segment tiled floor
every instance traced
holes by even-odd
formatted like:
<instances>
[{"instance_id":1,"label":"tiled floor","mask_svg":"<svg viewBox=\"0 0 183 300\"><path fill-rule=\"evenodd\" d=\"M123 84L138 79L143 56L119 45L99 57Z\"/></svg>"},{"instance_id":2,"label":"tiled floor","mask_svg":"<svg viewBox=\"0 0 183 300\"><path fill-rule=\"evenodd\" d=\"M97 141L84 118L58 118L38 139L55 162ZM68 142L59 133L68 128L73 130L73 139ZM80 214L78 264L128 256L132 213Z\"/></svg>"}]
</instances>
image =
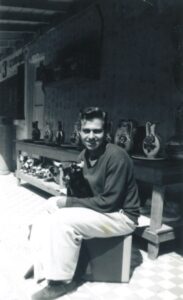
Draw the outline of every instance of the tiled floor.
<instances>
[{"instance_id":1,"label":"tiled floor","mask_svg":"<svg viewBox=\"0 0 183 300\"><path fill-rule=\"evenodd\" d=\"M13 174L0 176L0 300L27 300L31 299L31 294L45 285L44 281L40 286L36 284L33 279L25 280L23 277L24 273L31 264L31 254L27 237L28 233L27 226L35 216L42 211L48 195L38 191L27 185L18 187L16 183L16 179ZM176 244L175 242L163 245L158 259L154 261L148 259L146 249L146 243L135 239L133 244L132 259L132 275L129 284L87 282L80 286L77 290L70 294L64 296L60 299L67 300L126 300L179 300L183 299L183 257L181 254L182 250L177 247L181 244Z\"/></svg>"}]
</instances>

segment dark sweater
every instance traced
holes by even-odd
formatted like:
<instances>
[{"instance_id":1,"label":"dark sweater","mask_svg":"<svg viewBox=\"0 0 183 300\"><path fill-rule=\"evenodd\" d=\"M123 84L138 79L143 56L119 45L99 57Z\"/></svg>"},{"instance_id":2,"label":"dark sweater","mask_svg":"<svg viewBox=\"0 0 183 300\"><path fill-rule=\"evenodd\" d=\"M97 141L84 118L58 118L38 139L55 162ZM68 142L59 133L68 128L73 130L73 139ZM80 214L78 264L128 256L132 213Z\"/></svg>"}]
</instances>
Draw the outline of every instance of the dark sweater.
<instances>
[{"instance_id":1,"label":"dark sweater","mask_svg":"<svg viewBox=\"0 0 183 300\"><path fill-rule=\"evenodd\" d=\"M85 198L68 197L66 207L83 207L87 208L92 209L98 212L105 213L115 212L123 209L124 213L137 224L139 213L139 203L138 191L134 176L133 165L132 161L128 155L123 149L116 145L108 143L104 147L102 152L94 166L90 166L90 165L87 159L87 150L83 150L80 155L79 158L80 161L84 161L83 174L84 177L88 182L91 188L93 195Z\"/></svg>"}]
</instances>

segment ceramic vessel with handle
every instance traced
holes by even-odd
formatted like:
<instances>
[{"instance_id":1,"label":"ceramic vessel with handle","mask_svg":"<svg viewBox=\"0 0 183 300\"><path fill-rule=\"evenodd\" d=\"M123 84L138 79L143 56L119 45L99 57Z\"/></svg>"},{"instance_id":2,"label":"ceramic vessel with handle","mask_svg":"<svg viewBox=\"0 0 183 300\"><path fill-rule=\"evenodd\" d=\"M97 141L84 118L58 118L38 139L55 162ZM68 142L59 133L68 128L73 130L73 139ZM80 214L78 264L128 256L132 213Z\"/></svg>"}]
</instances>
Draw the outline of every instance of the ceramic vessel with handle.
<instances>
[{"instance_id":1,"label":"ceramic vessel with handle","mask_svg":"<svg viewBox=\"0 0 183 300\"><path fill-rule=\"evenodd\" d=\"M58 124L56 133L55 137L55 141L58 146L61 146L64 142L65 135L64 132L62 124L62 121L58 121Z\"/></svg>"},{"instance_id":2,"label":"ceramic vessel with handle","mask_svg":"<svg viewBox=\"0 0 183 300\"><path fill-rule=\"evenodd\" d=\"M125 149L127 152L131 152L133 148L134 144L134 136L136 129L136 128L133 121L131 120L120 120L118 127L116 131L114 139L114 143Z\"/></svg>"},{"instance_id":3,"label":"ceramic vessel with handle","mask_svg":"<svg viewBox=\"0 0 183 300\"><path fill-rule=\"evenodd\" d=\"M38 141L40 138L40 133L41 135L40 130L38 127L38 121L33 121L32 124L32 140L34 141Z\"/></svg>"},{"instance_id":4,"label":"ceramic vessel with handle","mask_svg":"<svg viewBox=\"0 0 183 300\"><path fill-rule=\"evenodd\" d=\"M142 144L144 154L149 158L153 158L157 157L159 153L161 148L160 137L155 133L156 125L155 123L147 122L146 123L146 135L143 141L143 146Z\"/></svg>"},{"instance_id":5,"label":"ceramic vessel with handle","mask_svg":"<svg viewBox=\"0 0 183 300\"><path fill-rule=\"evenodd\" d=\"M44 134L44 142L47 144L52 143L53 139L53 132L51 128L51 124L48 122L46 122L46 124Z\"/></svg>"}]
</instances>

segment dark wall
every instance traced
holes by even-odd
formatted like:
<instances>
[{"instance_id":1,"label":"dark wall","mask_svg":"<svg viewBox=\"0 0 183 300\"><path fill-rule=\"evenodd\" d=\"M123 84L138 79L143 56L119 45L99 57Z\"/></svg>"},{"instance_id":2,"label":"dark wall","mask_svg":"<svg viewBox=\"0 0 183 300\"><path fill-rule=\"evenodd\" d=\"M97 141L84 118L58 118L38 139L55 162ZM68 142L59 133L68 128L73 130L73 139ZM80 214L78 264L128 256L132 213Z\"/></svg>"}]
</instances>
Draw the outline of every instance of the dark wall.
<instances>
[{"instance_id":1,"label":"dark wall","mask_svg":"<svg viewBox=\"0 0 183 300\"><path fill-rule=\"evenodd\" d=\"M51 63L55 58L58 50L81 37L89 35L93 31L102 36L102 56L99 80L85 80L80 82L73 80L60 82L57 86L45 86L45 122L50 120L55 128L58 120L62 120L66 131L66 136L68 140L73 128L74 122L80 108L90 105L99 105L108 111L115 129L119 118L132 118L137 120L140 125L144 125L146 121L158 122L157 130L165 141L174 133L174 116L175 106L182 100L182 89L180 83L177 79L176 62L179 57L181 42L179 31L181 21L179 17L180 1L151 1L99 0L97 6L90 7L86 12L67 21L56 29L47 33L31 46L29 54L44 53L46 57L45 64Z\"/></svg>"}]
</instances>

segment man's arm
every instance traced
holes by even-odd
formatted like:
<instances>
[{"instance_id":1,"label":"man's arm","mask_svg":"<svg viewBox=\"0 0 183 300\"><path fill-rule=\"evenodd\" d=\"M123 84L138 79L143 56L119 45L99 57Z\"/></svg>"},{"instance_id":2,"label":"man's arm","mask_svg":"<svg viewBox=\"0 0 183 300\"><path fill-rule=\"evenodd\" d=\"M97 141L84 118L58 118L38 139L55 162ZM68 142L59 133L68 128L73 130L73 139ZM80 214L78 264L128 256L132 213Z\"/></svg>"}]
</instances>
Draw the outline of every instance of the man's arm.
<instances>
[{"instance_id":1,"label":"man's arm","mask_svg":"<svg viewBox=\"0 0 183 300\"><path fill-rule=\"evenodd\" d=\"M83 207L95 210L99 212L110 212L118 210L121 206L121 204L126 195L128 184L128 180L134 180L133 175L133 167L131 162L129 158L125 157L118 159L120 158L116 156L111 158L108 164L105 181L104 191L100 194L95 196L84 198L72 197L68 197L66 203L66 207ZM134 182L134 189L136 188L135 181Z\"/></svg>"}]
</instances>

